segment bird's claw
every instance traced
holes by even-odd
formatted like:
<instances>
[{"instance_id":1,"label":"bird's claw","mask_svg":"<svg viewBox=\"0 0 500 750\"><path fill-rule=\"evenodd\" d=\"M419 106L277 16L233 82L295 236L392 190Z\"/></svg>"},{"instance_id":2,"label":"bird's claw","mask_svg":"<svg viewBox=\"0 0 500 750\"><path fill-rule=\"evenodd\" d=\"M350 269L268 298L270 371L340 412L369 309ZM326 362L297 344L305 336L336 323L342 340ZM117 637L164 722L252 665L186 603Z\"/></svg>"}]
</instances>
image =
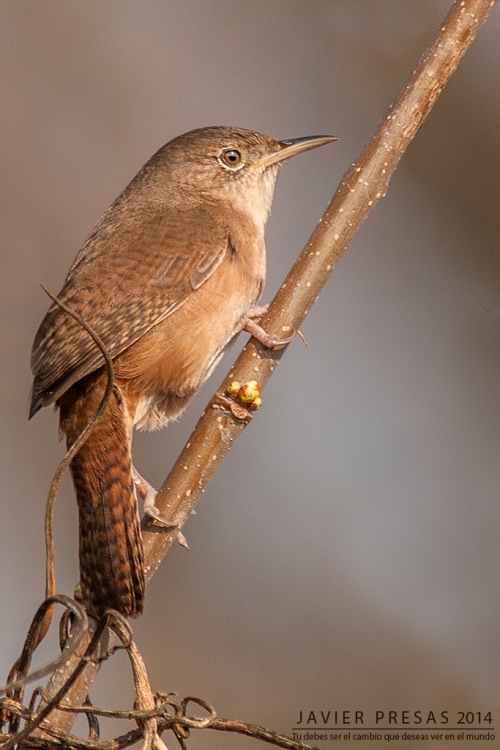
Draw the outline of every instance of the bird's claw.
<instances>
[{"instance_id":1,"label":"bird's claw","mask_svg":"<svg viewBox=\"0 0 500 750\"><path fill-rule=\"evenodd\" d=\"M259 324L256 320L260 319L268 310L269 305L261 306L251 305L241 320L241 329L249 333L261 343L268 348L275 348L283 346L289 343L293 340L295 333L291 337L281 338L268 334ZM299 332L300 337L303 338L301 333Z\"/></svg>"},{"instance_id":2,"label":"bird's claw","mask_svg":"<svg viewBox=\"0 0 500 750\"><path fill-rule=\"evenodd\" d=\"M167 528L176 528L178 525L167 520L162 517L158 508L154 504L149 504L143 503L143 509L144 513L147 517L152 519L159 523L163 526Z\"/></svg>"},{"instance_id":3,"label":"bird's claw","mask_svg":"<svg viewBox=\"0 0 500 750\"><path fill-rule=\"evenodd\" d=\"M163 519L158 508L156 507L155 502L157 492L151 484L140 475L134 467L133 470L133 480L139 495L143 501L143 511L146 516L169 528L174 528L177 526L168 520Z\"/></svg>"},{"instance_id":4,"label":"bird's claw","mask_svg":"<svg viewBox=\"0 0 500 750\"><path fill-rule=\"evenodd\" d=\"M176 539L180 546L184 547L185 549L190 550L188 543L185 536L175 523L168 521L161 516L158 508L154 505L143 505L144 514L159 523L166 528L173 529L177 529Z\"/></svg>"},{"instance_id":5,"label":"bird's claw","mask_svg":"<svg viewBox=\"0 0 500 750\"><path fill-rule=\"evenodd\" d=\"M269 334L254 320L246 315L242 319L242 328L240 329L249 333L267 348L274 348L286 345L292 341L295 335L282 339Z\"/></svg>"},{"instance_id":6,"label":"bird's claw","mask_svg":"<svg viewBox=\"0 0 500 750\"><path fill-rule=\"evenodd\" d=\"M176 539L180 545L188 550L190 549L185 537L176 524L163 518L160 513L154 502L157 496L157 492L150 483L141 476L134 467L133 470L133 480L139 495L143 501L143 511L146 516L156 521L166 528L177 529Z\"/></svg>"}]
</instances>

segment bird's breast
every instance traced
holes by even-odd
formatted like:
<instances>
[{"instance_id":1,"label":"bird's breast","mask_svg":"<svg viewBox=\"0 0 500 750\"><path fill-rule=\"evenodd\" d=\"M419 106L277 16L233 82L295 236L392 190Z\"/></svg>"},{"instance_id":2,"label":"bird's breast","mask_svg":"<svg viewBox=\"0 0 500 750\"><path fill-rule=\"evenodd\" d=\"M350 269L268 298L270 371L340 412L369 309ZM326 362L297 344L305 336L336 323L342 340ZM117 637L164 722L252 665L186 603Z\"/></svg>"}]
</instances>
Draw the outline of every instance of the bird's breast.
<instances>
[{"instance_id":1,"label":"bird's breast","mask_svg":"<svg viewBox=\"0 0 500 750\"><path fill-rule=\"evenodd\" d=\"M217 270L200 288L196 289L178 309L150 330L115 360L116 381L124 390L135 416L134 421L137 426L154 429L179 416L217 364L230 340L241 330L241 321L247 310L260 296L264 281L265 266L259 262L251 266L235 255L228 254Z\"/></svg>"}]
</instances>

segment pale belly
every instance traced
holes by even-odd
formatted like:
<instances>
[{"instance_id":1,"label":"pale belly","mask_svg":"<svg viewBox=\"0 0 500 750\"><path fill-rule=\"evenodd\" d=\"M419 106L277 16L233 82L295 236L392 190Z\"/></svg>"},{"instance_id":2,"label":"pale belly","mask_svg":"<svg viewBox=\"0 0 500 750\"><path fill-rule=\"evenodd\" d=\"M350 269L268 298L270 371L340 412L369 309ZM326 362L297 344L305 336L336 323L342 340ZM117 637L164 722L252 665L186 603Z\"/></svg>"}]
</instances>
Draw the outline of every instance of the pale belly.
<instances>
[{"instance_id":1,"label":"pale belly","mask_svg":"<svg viewBox=\"0 0 500 750\"><path fill-rule=\"evenodd\" d=\"M124 392L134 424L139 429L158 429L179 416L222 358L226 346L241 329L241 321L250 306L258 300L262 286L261 278L231 278L231 273L218 277L217 273L192 295L180 308L150 331L115 360L117 384Z\"/></svg>"}]
</instances>

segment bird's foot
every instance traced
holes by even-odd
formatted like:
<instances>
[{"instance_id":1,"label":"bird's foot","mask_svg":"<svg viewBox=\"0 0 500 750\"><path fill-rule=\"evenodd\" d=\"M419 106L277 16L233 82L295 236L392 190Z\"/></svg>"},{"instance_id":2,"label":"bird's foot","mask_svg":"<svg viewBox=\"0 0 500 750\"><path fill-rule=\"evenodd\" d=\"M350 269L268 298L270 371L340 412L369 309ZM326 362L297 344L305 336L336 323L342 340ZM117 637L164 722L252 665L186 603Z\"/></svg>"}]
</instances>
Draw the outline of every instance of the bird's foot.
<instances>
[{"instance_id":1,"label":"bird's foot","mask_svg":"<svg viewBox=\"0 0 500 750\"><path fill-rule=\"evenodd\" d=\"M275 348L283 346L289 343L293 340L295 333L291 336L284 338L278 338L267 333L256 321L262 317L268 310L269 305L261 306L251 305L241 320L241 329L249 333L261 343L268 348ZM302 333L298 331L300 338L306 343Z\"/></svg>"},{"instance_id":2,"label":"bird's foot","mask_svg":"<svg viewBox=\"0 0 500 750\"><path fill-rule=\"evenodd\" d=\"M258 319L262 317L267 313L270 304L267 304L263 306L255 305L251 305L248 309L245 316L251 319Z\"/></svg>"},{"instance_id":3,"label":"bird's foot","mask_svg":"<svg viewBox=\"0 0 500 750\"><path fill-rule=\"evenodd\" d=\"M145 515L165 525L173 526L171 523L162 518L158 509L155 504L157 493L153 486L142 477L134 467L133 470L133 480L137 490L137 492L143 501L143 511Z\"/></svg>"},{"instance_id":4,"label":"bird's foot","mask_svg":"<svg viewBox=\"0 0 500 750\"><path fill-rule=\"evenodd\" d=\"M166 528L177 529L177 542L182 546L189 550L189 546L185 537L176 524L168 521L162 517L159 510L155 504L155 500L158 493L151 484L140 475L137 470L133 466L133 480L139 495L143 501L143 511L146 516L156 521Z\"/></svg>"}]
</instances>

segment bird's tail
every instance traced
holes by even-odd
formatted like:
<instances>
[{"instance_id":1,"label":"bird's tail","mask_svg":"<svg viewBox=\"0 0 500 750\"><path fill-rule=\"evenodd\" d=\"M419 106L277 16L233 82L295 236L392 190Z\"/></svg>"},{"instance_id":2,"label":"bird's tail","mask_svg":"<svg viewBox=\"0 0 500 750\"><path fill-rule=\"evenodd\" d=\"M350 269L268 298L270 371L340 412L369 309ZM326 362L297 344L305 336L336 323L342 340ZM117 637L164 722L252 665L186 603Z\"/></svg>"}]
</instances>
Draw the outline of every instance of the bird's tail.
<instances>
[{"instance_id":1,"label":"bird's tail","mask_svg":"<svg viewBox=\"0 0 500 750\"><path fill-rule=\"evenodd\" d=\"M79 553L82 596L85 605L91 613L100 617L108 607L117 610L123 615L133 617L142 613L145 587L142 543L135 490L132 477L131 436L126 423L120 395L114 391L108 403L105 413L92 430L88 438L71 462L71 472L76 492L79 511ZM68 447L74 442L95 413L102 398L104 388L94 375L93 382L77 383L58 401L61 411L60 429L66 436Z\"/></svg>"}]
</instances>

